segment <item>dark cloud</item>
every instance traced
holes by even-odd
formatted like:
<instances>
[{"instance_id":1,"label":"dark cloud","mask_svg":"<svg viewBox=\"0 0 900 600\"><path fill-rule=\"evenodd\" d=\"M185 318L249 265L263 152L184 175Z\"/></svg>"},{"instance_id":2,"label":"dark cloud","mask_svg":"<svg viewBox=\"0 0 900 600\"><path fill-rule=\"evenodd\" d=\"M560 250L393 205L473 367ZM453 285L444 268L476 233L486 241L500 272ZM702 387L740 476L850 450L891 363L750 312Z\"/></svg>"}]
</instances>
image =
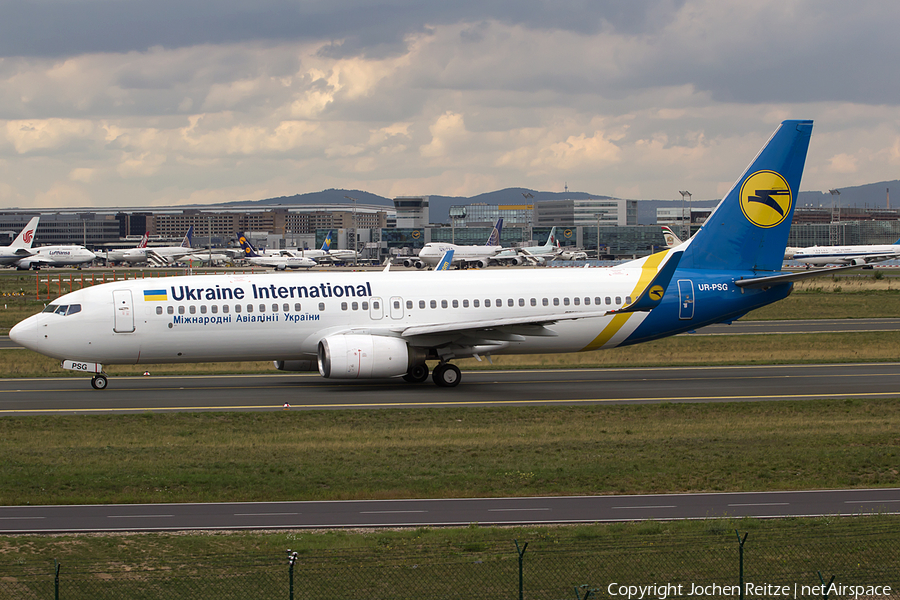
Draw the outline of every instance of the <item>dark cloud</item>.
<instances>
[{"instance_id":1,"label":"dark cloud","mask_svg":"<svg viewBox=\"0 0 900 600\"><path fill-rule=\"evenodd\" d=\"M326 40L346 40L330 49L332 53L380 53L402 51L404 38L411 33L426 31L427 26L461 22L477 22L487 19L539 29L552 28L588 34L610 27L628 33L639 33L657 27L674 13L684 0L618 0L599 2L592 0L460 0L453 2L424 3L416 0L374 0L297 2L284 0L227 1L189 0L141 0L127 1L91 0L25 0L18 2L4 2L0 11L0 56L62 57L86 53L142 51L155 46L174 48L204 44L234 43L251 41Z\"/></svg>"}]
</instances>

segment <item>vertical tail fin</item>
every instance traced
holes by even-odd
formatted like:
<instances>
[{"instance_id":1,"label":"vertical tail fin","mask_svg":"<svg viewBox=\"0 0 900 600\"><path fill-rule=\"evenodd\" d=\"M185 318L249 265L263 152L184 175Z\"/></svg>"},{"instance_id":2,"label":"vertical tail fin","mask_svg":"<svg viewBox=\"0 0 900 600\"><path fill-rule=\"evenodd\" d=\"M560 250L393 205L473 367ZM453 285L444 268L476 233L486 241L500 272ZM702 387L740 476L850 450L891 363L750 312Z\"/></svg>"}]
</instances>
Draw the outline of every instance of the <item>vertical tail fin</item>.
<instances>
[{"instance_id":1,"label":"vertical tail fin","mask_svg":"<svg viewBox=\"0 0 900 600\"><path fill-rule=\"evenodd\" d=\"M681 244L682 240L672 231L670 227L663 225L665 226L661 226L665 242L667 247L671 248Z\"/></svg>"},{"instance_id":2,"label":"vertical tail fin","mask_svg":"<svg viewBox=\"0 0 900 600\"><path fill-rule=\"evenodd\" d=\"M497 222L490 235L485 245L488 246L501 246L500 237L502 229L503 219L504 218L500 217Z\"/></svg>"},{"instance_id":3,"label":"vertical tail fin","mask_svg":"<svg viewBox=\"0 0 900 600\"><path fill-rule=\"evenodd\" d=\"M452 263L453 256L455 251L451 248L444 253L440 260L437 264L434 269L436 271L444 271L449 270Z\"/></svg>"},{"instance_id":4,"label":"vertical tail fin","mask_svg":"<svg viewBox=\"0 0 900 600\"><path fill-rule=\"evenodd\" d=\"M139 244L136 248L146 248L149 240L149 232L145 231Z\"/></svg>"},{"instance_id":5,"label":"vertical tail fin","mask_svg":"<svg viewBox=\"0 0 900 600\"><path fill-rule=\"evenodd\" d=\"M329 252L331 247L333 230L329 230L324 240L322 245L321 250L325 252Z\"/></svg>"},{"instance_id":6,"label":"vertical tail fin","mask_svg":"<svg viewBox=\"0 0 900 600\"><path fill-rule=\"evenodd\" d=\"M782 123L693 238L686 243L686 249L680 263L683 268L730 270L780 271L784 255L813 125L810 120L787 120Z\"/></svg>"},{"instance_id":7,"label":"vertical tail fin","mask_svg":"<svg viewBox=\"0 0 900 600\"><path fill-rule=\"evenodd\" d=\"M239 236L239 242L244 253L244 258L254 258L259 256L255 249L252 245L247 237L242 233Z\"/></svg>"},{"instance_id":8,"label":"vertical tail fin","mask_svg":"<svg viewBox=\"0 0 900 600\"><path fill-rule=\"evenodd\" d=\"M38 216L32 218L21 231L9 247L14 248L31 248L34 241L36 229L37 228L40 217Z\"/></svg>"},{"instance_id":9,"label":"vertical tail fin","mask_svg":"<svg viewBox=\"0 0 900 600\"><path fill-rule=\"evenodd\" d=\"M191 225L187 231L187 232L180 247L188 248L192 248L192 244L193 226Z\"/></svg>"}]
</instances>

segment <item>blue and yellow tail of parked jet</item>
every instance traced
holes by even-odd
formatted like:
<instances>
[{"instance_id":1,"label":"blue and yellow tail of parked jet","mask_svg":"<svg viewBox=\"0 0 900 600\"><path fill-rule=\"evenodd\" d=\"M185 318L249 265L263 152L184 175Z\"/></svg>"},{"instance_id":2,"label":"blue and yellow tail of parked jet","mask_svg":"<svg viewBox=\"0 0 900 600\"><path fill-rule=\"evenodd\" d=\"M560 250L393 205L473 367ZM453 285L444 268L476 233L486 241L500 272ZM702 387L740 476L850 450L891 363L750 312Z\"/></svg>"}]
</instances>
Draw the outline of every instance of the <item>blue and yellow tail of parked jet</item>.
<instances>
[{"instance_id":1,"label":"blue and yellow tail of parked jet","mask_svg":"<svg viewBox=\"0 0 900 600\"><path fill-rule=\"evenodd\" d=\"M757 308L786 297L791 291L793 280L805 278L806 274L780 273L812 129L812 120L789 120L782 123L751 164L735 183L700 230L677 250L683 253L663 292L657 289L654 296L659 302L651 311L641 313L638 306L617 316L585 350L642 342L718 322L730 322ZM677 259L670 249L647 258L643 268L650 270L648 277L668 258ZM651 296L642 296L644 302L650 303Z\"/></svg>"}]
</instances>

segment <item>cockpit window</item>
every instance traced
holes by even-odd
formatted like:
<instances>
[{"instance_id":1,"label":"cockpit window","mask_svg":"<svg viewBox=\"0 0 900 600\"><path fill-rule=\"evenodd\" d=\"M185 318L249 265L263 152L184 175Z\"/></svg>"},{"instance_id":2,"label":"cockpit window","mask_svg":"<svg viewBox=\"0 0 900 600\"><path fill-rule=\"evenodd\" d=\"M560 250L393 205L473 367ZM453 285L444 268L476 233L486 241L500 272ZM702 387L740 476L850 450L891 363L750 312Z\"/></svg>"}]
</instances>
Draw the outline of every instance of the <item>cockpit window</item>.
<instances>
[{"instance_id":1,"label":"cockpit window","mask_svg":"<svg viewBox=\"0 0 900 600\"><path fill-rule=\"evenodd\" d=\"M56 305L50 304L41 312L46 313L55 313L63 316L75 314L81 311L81 304L65 305Z\"/></svg>"}]
</instances>

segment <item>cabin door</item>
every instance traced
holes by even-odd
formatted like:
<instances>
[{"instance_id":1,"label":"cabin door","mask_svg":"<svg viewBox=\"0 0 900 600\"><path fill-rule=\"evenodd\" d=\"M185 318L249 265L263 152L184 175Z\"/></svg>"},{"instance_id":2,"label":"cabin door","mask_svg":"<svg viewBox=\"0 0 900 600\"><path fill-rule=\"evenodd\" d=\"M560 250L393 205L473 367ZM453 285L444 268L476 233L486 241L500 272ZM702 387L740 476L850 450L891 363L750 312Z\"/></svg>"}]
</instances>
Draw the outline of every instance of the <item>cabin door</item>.
<instances>
[{"instance_id":1,"label":"cabin door","mask_svg":"<svg viewBox=\"0 0 900 600\"><path fill-rule=\"evenodd\" d=\"M370 318L374 320L379 320L383 318L384 314L383 302L380 297L371 297L370 300Z\"/></svg>"},{"instance_id":2,"label":"cabin door","mask_svg":"<svg viewBox=\"0 0 900 600\"><path fill-rule=\"evenodd\" d=\"M392 297L390 301L390 310L391 318L399 320L403 318L404 314L403 306L403 302L402 298L398 297Z\"/></svg>"},{"instance_id":3,"label":"cabin door","mask_svg":"<svg viewBox=\"0 0 900 600\"><path fill-rule=\"evenodd\" d=\"M119 333L129 333L134 332L135 328L134 321L134 314L132 298L132 294L130 290L114 290L113 297L115 314L114 321L114 332Z\"/></svg>"},{"instance_id":4,"label":"cabin door","mask_svg":"<svg viewBox=\"0 0 900 600\"><path fill-rule=\"evenodd\" d=\"M694 290L692 280L678 280L679 302L679 319L684 320L689 320L693 318L694 314Z\"/></svg>"}]
</instances>

